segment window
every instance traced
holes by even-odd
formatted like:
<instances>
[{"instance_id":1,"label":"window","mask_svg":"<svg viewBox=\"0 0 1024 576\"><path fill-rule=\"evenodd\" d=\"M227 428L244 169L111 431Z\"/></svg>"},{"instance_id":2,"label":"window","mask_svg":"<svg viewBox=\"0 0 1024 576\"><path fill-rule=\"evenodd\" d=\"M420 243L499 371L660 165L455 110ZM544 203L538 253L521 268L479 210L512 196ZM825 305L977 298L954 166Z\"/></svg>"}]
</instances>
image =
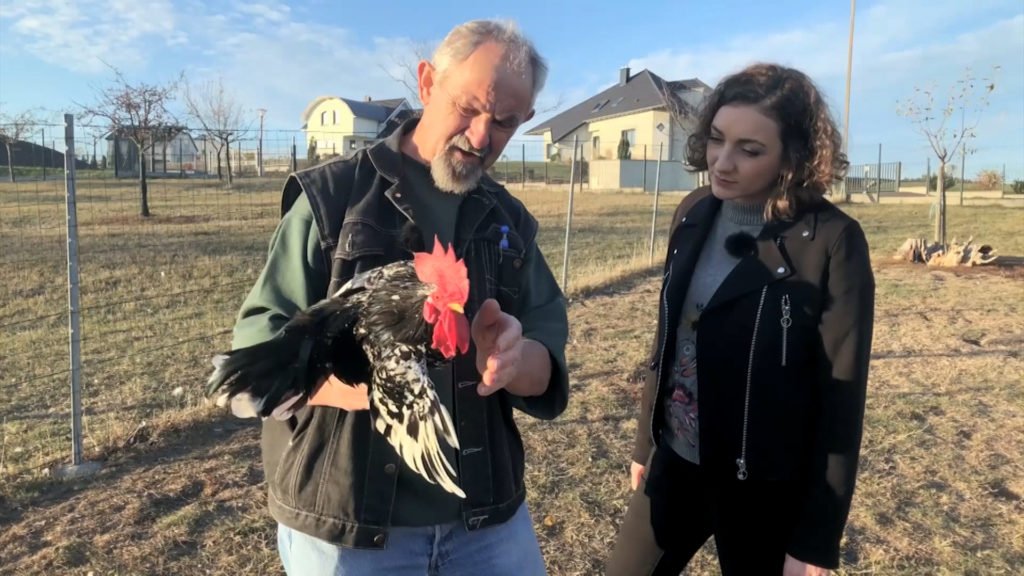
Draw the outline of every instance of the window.
<instances>
[{"instance_id":1,"label":"window","mask_svg":"<svg viewBox=\"0 0 1024 576\"><path fill-rule=\"evenodd\" d=\"M320 120L321 126L326 125L327 111L323 111L321 114L321 122Z\"/></svg>"},{"instance_id":2,"label":"window","mask_svg":"<svg viewBox=\"0 0 1024 576\"><path fill-rule=\"evenodd\" d=\"M349 143L350 150L354 150L357 148L357 144L356 140L352 139L354 140L350 140Z\"/></svg>"},{"instance_id":3,"label":"window","mask_svg":"<svg viewBox=\"0 0 1024 576\"><path fill-rule=\"evenodd\" d=\"M592 139L592 158L597 159L601 158L600 151L600 137L595 135Z\"/></svg>"},{"instance_id":4,"label":"window","mask_svg":"<svg viewBox=\"0 0 1024 576\"><path fill-rule=\"evenodd\" d=\"M337 111L335 110L336 111L332 111L332 125L337 125Z\"/></svg>"},{"instance_id":5,"label":"window","mask_svg":"<svg viewBox=\"0 0 1024 576\"><path fill-rule=\"evenodd\" d=\"M635 140L636 134L635 129L631 129L627 130L622 130L622 137L627 140L631 148L635 145Z\"/></svg>"}]
</instances>

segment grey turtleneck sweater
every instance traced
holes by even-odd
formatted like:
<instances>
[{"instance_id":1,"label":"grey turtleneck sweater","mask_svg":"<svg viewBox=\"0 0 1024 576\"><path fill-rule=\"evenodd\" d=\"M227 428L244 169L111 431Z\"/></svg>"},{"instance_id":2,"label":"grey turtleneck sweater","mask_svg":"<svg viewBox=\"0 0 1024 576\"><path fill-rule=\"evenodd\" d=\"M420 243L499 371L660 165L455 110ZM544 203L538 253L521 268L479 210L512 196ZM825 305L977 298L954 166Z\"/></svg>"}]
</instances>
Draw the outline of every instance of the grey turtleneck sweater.
<instances>
[{"instance_id":1,"label":"grey turtleneck sweater","mask_svg":"<svg viewBox=\"0 0 1024 576\"><path fill-rule=\"evenodd\" d=\"M664 440L682 457L694 463L699 463L698 412L697 381L698 377L696 341L697 321L705 305L709 302L720 285L740 260L727 252L725 246L726 238L733 234L744 232L756 238L764 224L764 203L752 204L725 200L703 246L690 282L679 320L675 350L667 387L663 394L665 425L663 431Z\"/></svg>"}]
</instances>

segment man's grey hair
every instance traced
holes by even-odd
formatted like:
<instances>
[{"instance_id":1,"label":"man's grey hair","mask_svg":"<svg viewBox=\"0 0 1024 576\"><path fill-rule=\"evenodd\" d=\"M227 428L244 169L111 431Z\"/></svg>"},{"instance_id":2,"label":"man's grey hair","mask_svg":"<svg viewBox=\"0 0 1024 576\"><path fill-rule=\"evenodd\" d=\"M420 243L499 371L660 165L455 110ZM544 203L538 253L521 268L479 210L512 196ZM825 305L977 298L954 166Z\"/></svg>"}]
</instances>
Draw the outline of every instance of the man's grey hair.
<instances>
[{"instance_id":1,"label":"man's grey hair","mask_svg":"<svg viewBox=\"0 0 1024 576\"><path fill-rule=\"evenodd\" d=\"M524 74L531 73L532 81L532 96L531 101L535 101L546 81L548 70L546 62L539 54L532 43L519 30L514 21L474 20L460 25L451 30L434 52L432 62L440 77L444 76L446 70L451 66L463 62L481 45L488 42L495 42L505 47L505 61L512 70Z\"/></svg>"}]
</instances>

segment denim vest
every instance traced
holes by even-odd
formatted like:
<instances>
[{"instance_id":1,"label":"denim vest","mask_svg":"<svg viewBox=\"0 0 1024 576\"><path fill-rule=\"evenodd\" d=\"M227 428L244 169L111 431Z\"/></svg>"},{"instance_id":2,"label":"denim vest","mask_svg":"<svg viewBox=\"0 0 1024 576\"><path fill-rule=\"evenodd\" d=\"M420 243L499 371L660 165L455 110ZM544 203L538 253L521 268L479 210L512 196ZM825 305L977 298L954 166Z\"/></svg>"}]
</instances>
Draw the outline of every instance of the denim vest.
<instances>
[{"instance_id":1,"label":"denim vest","mask_svg":"<svg viewBox=\"0 0 1024 576\"><path fill-rule=\"evenodd\" d=\"M288 421L264 420L262 443L271 514L281 523L327 541L351 547L383 548L387 542L400 458L385 438L373 429L368 411L349 412L329 407L305 407ZM408 256L399 245L402 226L415 215L404 200L399 176L401 136L418 121L413 118L387 139L346 159L336 159L290 175L284 187L281 210L285 213L300 193L308 195L321 241L322 254L331 271L330 285L324 287L325 295L333 292L354 275ZM517 399L505 392L481 398L475 388L481 378L475 366L475 348L471 346L468 354L456 357L450 371L455 407L453 417L460 443L457 481L468 497L462 502L462 519L467 530L475 530L510 519L525 498L523 445L512 415ZM519 273L526 250L534 245L537 221L505 190L485 176L475 190L468 193L459 210L455 241L456 255L466 261L470 282L470 296L465 309L470 320L486 298L496 298L503 309L514 315L519 303Z\"/></svg>"}]
</instances>

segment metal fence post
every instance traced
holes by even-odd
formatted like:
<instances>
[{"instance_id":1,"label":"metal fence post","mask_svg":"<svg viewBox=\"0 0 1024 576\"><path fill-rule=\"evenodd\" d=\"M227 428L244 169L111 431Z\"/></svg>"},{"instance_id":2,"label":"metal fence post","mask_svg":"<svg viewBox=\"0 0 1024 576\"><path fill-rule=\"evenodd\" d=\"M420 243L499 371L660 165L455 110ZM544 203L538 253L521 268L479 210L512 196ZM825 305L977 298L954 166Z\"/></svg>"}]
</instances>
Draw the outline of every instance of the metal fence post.
<instances>
[{"instance_id":1,"label":"metal fence post","mask_svg":"<svg viewBox=\"0 0 1024 576\"><path fill-rule=\"evenodd\" d=\"M578 144L578 135L575 135L573 143L573 151L570 175L570 187L569 194L563 257L562 280L562 291L566 293L568 286L569 245L573 211L574 187L576 176L576 164Z\"/></svg>"},{"instance_id":2,"label":"metal fence post","mask_svg":"<svg viewBox=\"0 0 1024 576\"><path fill-rule=\"evenodd\" d=\"M81 384L81 339L80 316L77 210L75 173L76 161L74 154L74 118L72 114L64 114L65 139L64 163L65 167L67 255L70 369L72 432L72 460L70 465L62 468L58 473L65 477L87 475L99 469L99 463L87 463L83 461L82 431Z\"/></svg>"},{"instance_id":3,"label":"metal fence post","mask_svg":"<svg viewBox=\"0 0 1024 576\"><path fill-rule=\"evenodd\" d=\"M46 179L47 165L46 155L45 136L45 128L41 128L41 149L40 149L42 169L42 180L45 181Z\"/></svg>"},{"instance_id":4,"label":"metal fence post","mask_svg":"<svg viewBox=\"0 0 1024 576\"><path fill-rule=\"evenodd\" d=\"M876 178L876 198L875 203L880 203L882 189L881 185L882 159L882 143L879 144L878 153L877 171Z\"/></svg>"},{"instance_id":5,"label":"metal fence post","mask_svg":"<svg viewBox=\"0 0 1024 576\"><path fill-rule=\"evenodd\" d=\"M644 144L643 170L643 191L646 192L646 188L647 176L646 172L647 164L647 146L648 145Z\"/></svg>"},{"instance_id":6,"label":"metal fence post","mask_svg":"<svg viewBox=\"0 0 1024 576\"><path fill-rule=\"evenodd\" d=\"M930 183L931 177L930 160L930 156L926 158L926 167L925 188L925 192L926 196L930 196Z\"/></svg>"},{"instance_id":7,"label":"metal fence post","mask_svg":"<svg viewBox=\"0 0 1024 576\"><path fill-rule=\"evenodd\" d=\"M663 149L663 143L660 143L656 171L655 186L650 241L649 265L653 265L654 259L654 252L656 229L658 206L659 202L660 180L660 173Z\"/></svg>"},{"instance_id":8,"label":"metal fence post","mask_svg":"<svg viewBox=\"0 0 1024 576\"><path fill-rule=\"evenodd\" d=\"M526 189L526 179L527 171L526 169L525 150L526 147L524 142L522 145L522 162L521 166L522 170L522 176L521 189Z\"/></svg>"}]
</instances>

